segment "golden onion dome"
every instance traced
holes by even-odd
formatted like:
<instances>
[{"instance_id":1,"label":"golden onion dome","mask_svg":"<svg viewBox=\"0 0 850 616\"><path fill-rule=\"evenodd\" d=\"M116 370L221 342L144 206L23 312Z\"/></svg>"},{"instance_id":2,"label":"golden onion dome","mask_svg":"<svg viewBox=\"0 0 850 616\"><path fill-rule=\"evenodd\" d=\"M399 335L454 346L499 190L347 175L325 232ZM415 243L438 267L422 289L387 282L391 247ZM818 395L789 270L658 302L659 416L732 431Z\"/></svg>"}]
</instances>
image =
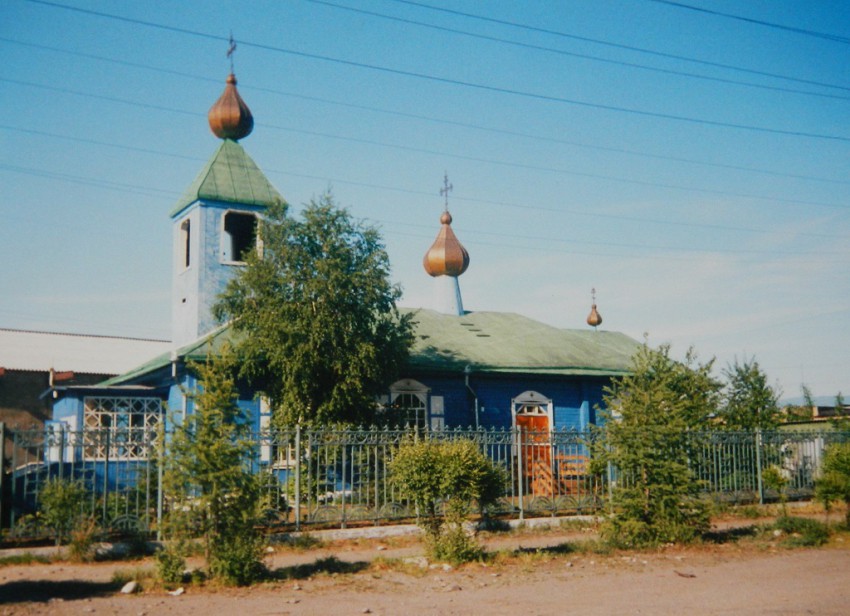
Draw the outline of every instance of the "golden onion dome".
<instances>
[{"instance_id":1,"label":"golden onion dome","mask_svg":"<svg viewBox=\"0 0 850 616\"><path fill-rule=\"evenodd\" d=\"M425 270L431 277L444 276L458 277L467 270L469 263L469 255L467 251L458 240L451 228L452 217L446 209L440 217L441 228L434 242L424 257L423 264Z\"/></svg>"},{"instance_id":2,"label":"golden onion dome","mask_svg":"<svg viewBox=\"0 0 850 616\"><path fill-rule=\"evenodd\" d=\"M587 324L591 326L595 327L599 326L602 322L602 318L598 311L595 302L592 306L591 311L587 318Z\"/></svg>"},{"instance_id":3,"label":"golden onion dome","mask_svg":"<svg viewBox=\"0 0 850 616\"><path fill-rule=\"evenodd\" d=\"M597 306L595 301L596 291L594 287L591 292L592 298L592 306L591 311L586 320L587 324L595 328L602 323L602 318L597 309Z\"/></svg>"},{"instance_id":4,"label":"golden onion dome","mask_svg":"<svg viewBox=\"0 0 850 616\"><path fill-rule=\"evenodd\" d=\"M236 87L237 82L235 75L231 73L227 78L225 90L217 101L209 110L208 119L211 130L219 138L237 141L249 135L253 128L253 118L250 110L239 94Z\"/></svg>"}]
</instances>

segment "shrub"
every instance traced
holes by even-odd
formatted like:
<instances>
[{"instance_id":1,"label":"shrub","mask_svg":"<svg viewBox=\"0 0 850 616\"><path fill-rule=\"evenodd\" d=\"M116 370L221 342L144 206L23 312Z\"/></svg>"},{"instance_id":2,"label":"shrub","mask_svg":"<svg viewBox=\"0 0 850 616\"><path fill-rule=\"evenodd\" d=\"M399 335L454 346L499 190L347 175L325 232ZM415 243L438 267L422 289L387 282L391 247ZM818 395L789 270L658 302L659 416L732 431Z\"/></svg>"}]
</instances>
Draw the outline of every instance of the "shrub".
<instances>
[{"instance_id":1,"label":"shrub","mask_svg":"<svg viewBox=\"0 0 850 616\"><path fill-rule=\"evenodd\" d=\"M815 490L816 498L822 502L826 510L830 510L833 501L843 501L847 506L845 524L850 529L850 443L837 443L829 446L825 454L822 469L822 476L816 481Z\"/></svg>"},{"instance_id":2,"label":"shrub","mask_svg":"<svg viewBox=\"0 0 850 616\"><path fill-rule=\"evenodd\" d=\"M170 544L156 552L157 576L167 586L178 584L182 581L186 565L183 547L181 543Z\"/></svg>"},{"instance_id":3,"label":"shrub","mask_svg":"<svg viewBox=\"0 0 850 616\"><path fill-rule=\"evenodd\" d=\"M778 494L782 509L782 517L787 516L787 488L789 481L785 475L782 468L776 465L772 465L762 471L762 480L765 488L776 491Z\"/></svg>"},{"instance_id":4,"label":"shrub","mask_svg":"<svg viewBox=\"0 0 850 616\"><path fill-rule=\"evenodd\" d=\"M51 530L56 541L56 545L66 544L71 538L71 531L85 518L86 491L81 482L59 478L48 479L38 496L40 508L40 517L46 527Z\"/></svg>"},{"instance_id":5,"label":"shrub","mask_svg":"<svg viewBox=\"0 0 850 616\"><path fill-rule=\"evenodd\" d=\"M69 546L69 559L79 562L89 562L94 560L95 555L94 546L99 528L96 519L92 516L79 517L77 525L70 531Z\"/></svg>"},{"instance_id":6,"label":"shrub","mask_svg":"<svg viewBox=\"0 0 850 616\"><path fill-rule=\"evenodd\" d=\"M472 441L464 440L445 442L422 440L402 445L390 464L391 478L403 496L414 501L419 511L418 523L426 533L426 547L431 558L458 563L473 560L481 555L481 549L474 537L464 528L474 501L483 510L501 495L504 485L504 474Z\"/></svg>"}]
</instances>

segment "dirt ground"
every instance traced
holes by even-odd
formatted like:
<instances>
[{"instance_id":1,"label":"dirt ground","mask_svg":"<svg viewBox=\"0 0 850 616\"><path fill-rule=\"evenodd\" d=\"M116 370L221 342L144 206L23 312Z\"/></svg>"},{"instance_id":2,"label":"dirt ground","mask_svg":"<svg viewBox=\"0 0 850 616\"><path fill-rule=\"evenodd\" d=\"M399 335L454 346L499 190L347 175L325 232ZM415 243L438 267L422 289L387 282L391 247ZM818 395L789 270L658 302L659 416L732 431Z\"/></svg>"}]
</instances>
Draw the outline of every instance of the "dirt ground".
<instances>
[{"instance_id":1,"label":"dirt ground","mask_svg":"<svg viewBox=\"0 0 850 616\"><path fill-rule=\"evenodd\" d=\"M653 553L585 554L571 552L570 543L587 534L551 531L546 533L501 535L487 541L488 550L512 550L512 557L455 568L423 565L421 545L414 538L339 542L310 551L279 549L269 557L268 566L298 579L267 583L244 589L186 587L185 593L176 597L159 588L132 595L120 595L113 581L114 573L154 568L151 560L81 564L65 563L19 565L0 567L0 614L119 614L124 616L241 614L245 616L331 614L437 614L561 614L570 610L587 615L647 614L658 615L707 614L795 614L840 615L850 614L850 543L839 540L821 549L789 549L767 544L725 543L694 548L667 548Z\"/></svg>"}]
</instances>

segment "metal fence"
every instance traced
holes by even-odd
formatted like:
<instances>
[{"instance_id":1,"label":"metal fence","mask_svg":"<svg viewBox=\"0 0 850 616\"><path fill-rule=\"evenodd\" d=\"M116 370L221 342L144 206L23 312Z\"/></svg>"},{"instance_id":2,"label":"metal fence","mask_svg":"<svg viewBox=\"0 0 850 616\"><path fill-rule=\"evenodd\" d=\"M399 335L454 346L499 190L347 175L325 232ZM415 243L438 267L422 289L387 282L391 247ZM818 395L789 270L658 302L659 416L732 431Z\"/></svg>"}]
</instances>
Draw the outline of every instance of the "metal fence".
<instances>
[{"instance_id":1,"label":"metal fence","mask_svg":"<svg viewBox=\"0 0 850 616\"><path fill-rule=\"evenodd\" d=\"M412 504L399 496L390 479L387 466L405 439L470 439L505 472L504 492L493 513L507 517L585 513L604 509L617 476L616 468L592 468L593 434L573 431L531 432L522 430L450 429L429 432L404 429L297 429L254 435L251 468L261 476L268 493L266 522L270 529L291 530L322 526L379 525L416 517ZM103 529L117 533L158 531L167 508L155 430L146 428L70 431L56 428L11 432L12 446L3 451L1 519L8 537L33 538L45 533L39 526L39 496L49 481L58 478L77 481L86 488L85 512L95 515ZM692 467L707 495L718 500L735 503L757 502L778 497L762 486L762 470L776 465L788 481L788 498L811 497L825 447L834 442L850 442L850 432L715 432L694 433Z\"/></svg>"}]
</instances>

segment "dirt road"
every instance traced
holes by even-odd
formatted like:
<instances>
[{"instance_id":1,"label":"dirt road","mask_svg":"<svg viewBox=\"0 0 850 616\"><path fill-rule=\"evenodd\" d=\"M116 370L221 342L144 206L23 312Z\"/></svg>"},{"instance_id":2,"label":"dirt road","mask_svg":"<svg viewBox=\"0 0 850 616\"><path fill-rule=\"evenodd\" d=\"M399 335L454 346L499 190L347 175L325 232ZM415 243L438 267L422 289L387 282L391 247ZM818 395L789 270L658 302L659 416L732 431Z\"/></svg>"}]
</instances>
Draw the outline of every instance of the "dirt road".
<instances>
[{"instance_id":1,"label":"dirt road","mask_svg":"<svg viewBox=\"0 0 850 616\"><path fill-rule=\"evenodd\" d=\"M159 590L133 595L117 594L112 579L114 571L153 566L150 561L83 565L68 564L11 566L0 569L0 614L115 614L136 616L165 614L188 615L238 614L248 616L279 614L382 614L386 615L451 614L560 614L571 612L587 615L647 614L658 615L707 614L797 614L842 615L850 613L850 545L816 549L745 549L733 544L687 549L673 548L654 553L631 553L605 556L562 553L564 536L555 534L538 537L516 538L504 542L544 548L539 552L532 549L503 563L477 564L446 570L441 567L420 569L415 560L421 549L418 545L355 545L300 553L286 552L273 555L269 565L295 573L302 579L263 584L247 589L189 589L176 597ZM368 561L385 557L414 559L406 570L374 564L367 568ZM320 560L331 554L339 559L330 563ZM348 571L337 575L322 568Z\"/></svg>"}]
</instances>

